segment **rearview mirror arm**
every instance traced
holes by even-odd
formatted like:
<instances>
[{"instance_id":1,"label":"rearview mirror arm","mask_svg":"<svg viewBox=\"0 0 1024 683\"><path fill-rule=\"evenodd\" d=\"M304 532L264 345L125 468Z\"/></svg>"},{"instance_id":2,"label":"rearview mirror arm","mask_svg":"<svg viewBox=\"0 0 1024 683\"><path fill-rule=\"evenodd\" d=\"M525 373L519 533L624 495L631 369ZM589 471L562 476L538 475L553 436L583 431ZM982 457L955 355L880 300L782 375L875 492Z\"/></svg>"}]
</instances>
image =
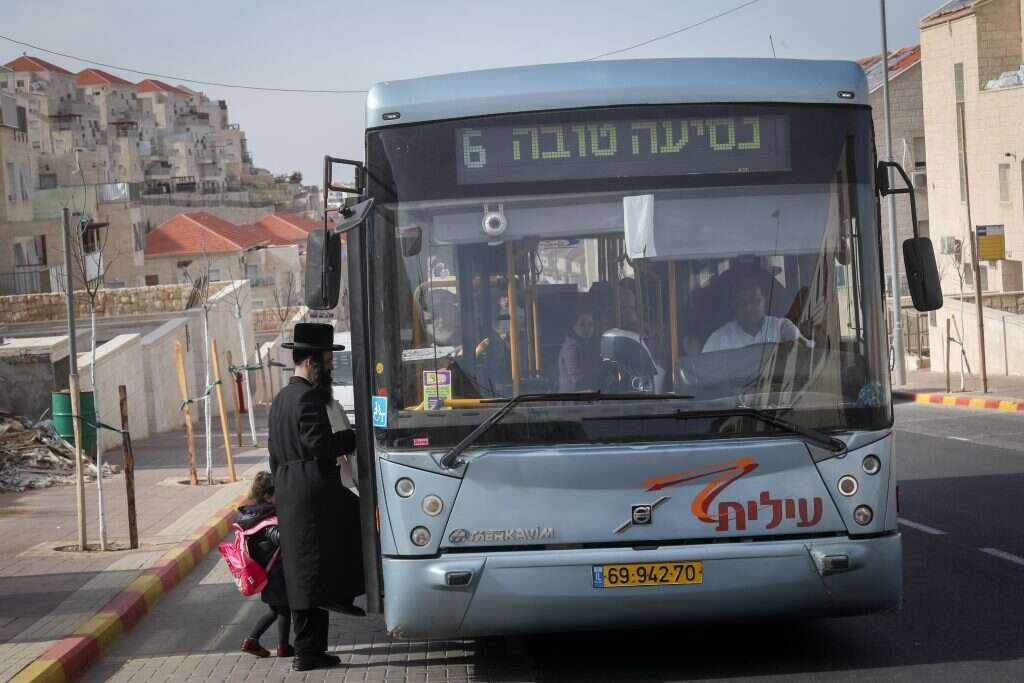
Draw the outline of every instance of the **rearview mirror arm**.
<instances>
[{"instance_id":1,"label":"rearview mirror arm","mask_svg":"<svg viewBox=\"0 0 1024 683\"><path fill-rule=\"evenodd\" d=\"M892 194L904 194L908 195L910 206L913 234L915 239L920 238L918 226L915 192L911 180L899 163L888 161L879 161L877 170L876 179L879 195L884 196ZM888 168L896 169L905 184L904 188L893 188L888 184Z\"/></svg>"}]
</instances>

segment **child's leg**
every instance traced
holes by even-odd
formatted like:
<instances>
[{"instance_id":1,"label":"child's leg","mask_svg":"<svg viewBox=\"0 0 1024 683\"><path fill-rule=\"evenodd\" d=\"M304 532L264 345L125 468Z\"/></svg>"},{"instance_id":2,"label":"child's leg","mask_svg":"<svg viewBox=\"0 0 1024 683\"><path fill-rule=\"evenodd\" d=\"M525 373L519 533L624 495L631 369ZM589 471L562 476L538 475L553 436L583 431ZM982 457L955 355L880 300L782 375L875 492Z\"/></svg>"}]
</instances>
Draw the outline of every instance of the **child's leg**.
<instances>
[{"instance_id":1,"label":"child's leg","mask_svg":"<svg viewBox=\"0 0 1024 683\"><path fill-rule=\"evenodd\" d=\"M263 615L257 622L253 629L250 633L249 637L254 640L258 641L265 632L274 622L277 617L277 612L274 607L270 607L270 612Z\"/></svg>"},{"instance_id":2,"label":"child's leg","mask_svg":"<svg viewBox=\"0 0 1024 683\"><path fill-rule=\"evenodd\" d=\"M278 645L288 645L290 642L291 618L290 608L286 607L276 607L277 621Z\"/></svg>"}]
</instances>

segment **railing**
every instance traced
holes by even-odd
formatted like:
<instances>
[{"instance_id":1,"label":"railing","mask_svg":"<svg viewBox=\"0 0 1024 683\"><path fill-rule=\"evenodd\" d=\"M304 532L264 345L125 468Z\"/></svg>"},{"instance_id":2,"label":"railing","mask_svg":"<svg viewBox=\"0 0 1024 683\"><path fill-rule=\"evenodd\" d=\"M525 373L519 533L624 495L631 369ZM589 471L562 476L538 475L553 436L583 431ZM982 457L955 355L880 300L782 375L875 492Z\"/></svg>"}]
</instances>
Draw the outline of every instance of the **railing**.
<instances>
[{"instance_id":1,"label":"railing","mask_svg":"<svg viewBox=\"0 0 1024 683\"><path fill-rule=\"evenodd\" d=\"M41 293L51 292L49 269L45 266L31 266L20 268L11 273L0 273L0 296Z\"/></svg>"},{"instance_id":2,"label":"railing","mask_svg":"<svg viewBox=\"0 0 1024 683\"><path fill-rule=\"evenodd\" d=\"M270 275L260 275L249 278L250 287L274 287L276 283L276 276L272 274Z\"/></svg>"}]
</instances>

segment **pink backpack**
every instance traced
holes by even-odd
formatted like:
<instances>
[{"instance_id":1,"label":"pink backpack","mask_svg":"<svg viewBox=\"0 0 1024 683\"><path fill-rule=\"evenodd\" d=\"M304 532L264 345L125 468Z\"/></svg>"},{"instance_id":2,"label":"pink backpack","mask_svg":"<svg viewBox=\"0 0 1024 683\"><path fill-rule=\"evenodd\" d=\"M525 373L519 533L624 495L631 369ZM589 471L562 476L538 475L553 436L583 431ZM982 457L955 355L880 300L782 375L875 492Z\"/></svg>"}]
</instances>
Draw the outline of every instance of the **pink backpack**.
<instances>
[{"instance_id":1,"label":"pink backpack","mask_svg":"<svg viewBox=\"0 0 1024 683\"><path fill-rule=\"evenodd\" d=\"M266 586L268 579L268 575L278 556L280 548L276 550L265 568L252 558L248 549L247 538L267 527L278 524L278 518L273 516L248 529L243 529L238 523L232 524L236 534L232 543L222 543L218 546L218 550L223 556L238 588L242 595L248 597L261 592Z\"/></svg>"}]
</instances>

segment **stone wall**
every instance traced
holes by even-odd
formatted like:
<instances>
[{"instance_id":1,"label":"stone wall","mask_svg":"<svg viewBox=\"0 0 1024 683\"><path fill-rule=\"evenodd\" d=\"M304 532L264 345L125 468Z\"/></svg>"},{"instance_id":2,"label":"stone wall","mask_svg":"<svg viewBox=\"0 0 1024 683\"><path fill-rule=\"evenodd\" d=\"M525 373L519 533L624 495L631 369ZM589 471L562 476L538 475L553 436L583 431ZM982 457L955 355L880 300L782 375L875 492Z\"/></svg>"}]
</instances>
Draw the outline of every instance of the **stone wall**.
<instances>
[{"instance_id":1,"label":"stone wall","mask_svg":"<svg viewBox=\"0 0 1024 683\"><path fill-rule=\"evenodd\" d=\"M51 394L56 388L54 367L48 354L25 353L21 354L0 355L0 410L36 419L40 418L51 405Z\"/></svg>"},{"instance_id":2,"label":"stone wall","mask_svg":"<svg viewBox=\"0 0 1024 683\"><path fill-rule=\"evenodd\" d=\"M100 421L120 428L120 408L118 385L124 384L129 398L129 411L130 429L133 440L143 439L150 435L147 405L142 395L153 389L137 379L144 376L142 336L138 334L122 334L98 347L96 361L97 386L93 388L91 382L91 352L78 353L79 376L82 391L93 391L96 409ZM102 451L117 447L123 442L120 433L100 428L97 433L98 448Z\"/></svg>"},{"instance_id":3,"label":"stone wall","mask_svg":"<svg viewBox=\"0 0 1024 683\"><path fill-rule=\"evenodd\" d=\"M282 322L282 316L287 320L291 319L299 310L300 306L295 306L286 310L279 308L268 308L258 309L253 311L253 321L254 329L258 332L277 331L288 324Z\"/></svg>"},{"instance_id":4,"label":"stone wall","mask_svg":"<svg viewBox=\"0 0 1024 683\"><path fill-rule=\"evenodd\" d=\"M100 290L97 299L97 316L102 317L163 312L184 311L192 288L188 285L157 285L159 286ZM34 322L66 319L66 303L62 293L43 293L0 297L0 320L11 323ZM84 292L75 292L76 318L87 318L89 314L88 302ZM229 282L219 282L211 284L211 293L217 292L227 286Z\"/></svg>"},{"instance_id":5,"label":"stone wall","mask_svg":"<svg viewBox=\"0 0 1024 683\"><path fill-rule=\"evenodd\" d=\"M1013 314L987 307L983 307L987 369L989 374L1024 376L1024 315ZM947 297L942 308L929 318L929 329L931 353L931 370L945 371L945 340L946 320L951 319L951 337L963 339L971 374L980 375L980 359L977 324L977 310L973 302L965 302L962 319L959 299ZM958 386L960 349L958 344L952 343L950 347L949 367L954 376L953 385Z\"/></svg>"}]
</instances>

